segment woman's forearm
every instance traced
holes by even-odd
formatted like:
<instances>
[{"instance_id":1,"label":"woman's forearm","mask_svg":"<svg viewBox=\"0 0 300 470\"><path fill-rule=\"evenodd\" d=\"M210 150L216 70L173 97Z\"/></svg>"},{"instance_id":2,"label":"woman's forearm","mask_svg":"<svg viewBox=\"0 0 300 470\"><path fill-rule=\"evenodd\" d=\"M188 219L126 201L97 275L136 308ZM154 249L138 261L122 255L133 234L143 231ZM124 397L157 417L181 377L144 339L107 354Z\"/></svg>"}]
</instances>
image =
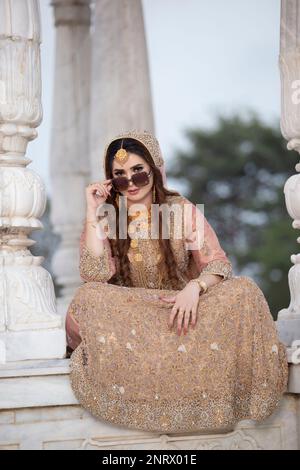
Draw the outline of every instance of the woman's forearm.
<instances>
[{"instance_id":1,"label":"woman's forearm","mask_svg":"<svg viewBox=\"0 0 300 470\"><path fill-rule=\"evenodd\" d=\"M87 209L86 216L86 237L85 241L86 245L91 252L96 256L102 256L104 248L104 244L103 240L97 235L99 230L101 235L104 239L106 236L103 231L101 224L98 224L96 217L95 211L90 211L92 210Z\"/></svg>"},{"instance_id":2,"label":"woman's forearm","mask_svg":"<svg viewBox=\"0 0 300 470\"><path fill-rule=\"evenodd\" d=\"M202 280L206 283L207 287L208 288L213 286L217 284L222 281L223 277L223 276L215 274L200 274L198 278L196 279L200 279ZM199 285L199 290L201 289ZM191 279L190 283L192 281Z\"/></svg>"},{"instance_id":3,"label":"woman's forearm","mask_svg":"<svg viewBox=\"0 0 300 470\"><path fill-rule=\"evenodd\" d=\"M212 287L214 285L219 283L223 278L223 276L215 274L201 274L201 280L202 280L206 283L208 287Z\"/></svg>"}]
</instances>

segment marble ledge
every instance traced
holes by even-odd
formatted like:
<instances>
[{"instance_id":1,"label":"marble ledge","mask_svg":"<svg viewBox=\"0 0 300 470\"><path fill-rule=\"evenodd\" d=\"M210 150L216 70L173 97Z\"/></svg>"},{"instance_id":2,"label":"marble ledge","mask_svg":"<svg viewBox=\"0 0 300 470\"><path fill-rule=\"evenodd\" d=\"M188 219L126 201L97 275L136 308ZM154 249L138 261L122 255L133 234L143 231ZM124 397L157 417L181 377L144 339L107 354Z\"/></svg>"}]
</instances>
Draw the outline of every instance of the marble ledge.
<instances>
[{"instance_id":1,"label":"marble ledge","mask_svg":"<svg viewBox=\"0 0 300 470\"><path fill-rule=\"evenodd\" d=\"M0 365L0 379L6 377L25 377L32 376L55 375L62 375L69 374L69 359L52 359L50 360L30 360L13 362L9 362Z\"/></svg>"}]
</instances>

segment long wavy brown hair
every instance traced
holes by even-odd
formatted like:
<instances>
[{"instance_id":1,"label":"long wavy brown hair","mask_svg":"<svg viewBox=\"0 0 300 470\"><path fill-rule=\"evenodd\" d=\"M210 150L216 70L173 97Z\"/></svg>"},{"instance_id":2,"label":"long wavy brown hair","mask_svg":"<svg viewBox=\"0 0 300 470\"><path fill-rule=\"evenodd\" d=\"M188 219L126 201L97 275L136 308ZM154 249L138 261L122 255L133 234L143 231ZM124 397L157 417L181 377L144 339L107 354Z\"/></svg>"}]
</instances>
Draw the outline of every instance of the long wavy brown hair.
<instances>
[{"instance_id":1,"label":"long wavy brown hair","mask_svg":"<svg viewBox=\"0 0 300 470\"><path fill-rule=\"evenodd\" d=\"M149 151L143 144L136 140L131 138L121 138L112 142L107 149L106 162L106 174L107 178L113 178L112 167L113 159L116 153L121 148L122 140L124 141L122 147L129 152L137 155L144 159L150 167L153 173L153 184L155 188L155 198L154 203L159 205L165 203L168 196L181 196L178 192L169 190L164 187L163 182L162 175L158 167L156 167ZM119 239L119 208L116 202L117 192L112 188L106 202L114 205L116 217L116 239L111 238L110 241L112 249L112 255L117 256L120 262L120 271L111 278L112 284L119 275L123 286L132 286L132 282L130 274L130 261L127 254L130 246L130 237ZM159 243L161 254L160 266L163 282L168 279L174 288L178 280L177 265L169 238L162 238L163 223L161 211L159 211ZM127 213L127 231L129 221Z\"/></svg>"}]
</instances>

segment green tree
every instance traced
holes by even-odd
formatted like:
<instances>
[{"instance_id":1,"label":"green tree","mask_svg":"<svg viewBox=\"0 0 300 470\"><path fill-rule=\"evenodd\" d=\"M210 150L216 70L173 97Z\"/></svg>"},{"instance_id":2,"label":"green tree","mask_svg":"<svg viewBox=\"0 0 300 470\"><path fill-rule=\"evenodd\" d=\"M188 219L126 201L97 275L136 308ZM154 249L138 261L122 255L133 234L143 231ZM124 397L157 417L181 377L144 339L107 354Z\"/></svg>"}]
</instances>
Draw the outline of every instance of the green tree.
<instances>
[{"instance_id":1,"label":"green tree","mask_svg":"<svg viewBox=\"0 0 300 470\"><path fill-rule=\"evenodd\" d=\"M233 264L235 275L247 275L253 277L264 293L275 319L280 309L288 306L290 300L287 276L291 266L290 255L298 251L297 239L298 233L292 227L292 220L286 210L283 190L286 179L296 172L294 168L299 159L298 154L287 150L285 141L281 134L279 126L265 125L255 113L243 118L237 115L227 118L218 115L215 128L208 130L191 128L184 131L189 143L188 150L178 150L173 161L173 165L168 175L180 181L186 189L185 196L194 203L204 204L204 214L216 232L222 246Z\"/></svg>"}]
</instances>

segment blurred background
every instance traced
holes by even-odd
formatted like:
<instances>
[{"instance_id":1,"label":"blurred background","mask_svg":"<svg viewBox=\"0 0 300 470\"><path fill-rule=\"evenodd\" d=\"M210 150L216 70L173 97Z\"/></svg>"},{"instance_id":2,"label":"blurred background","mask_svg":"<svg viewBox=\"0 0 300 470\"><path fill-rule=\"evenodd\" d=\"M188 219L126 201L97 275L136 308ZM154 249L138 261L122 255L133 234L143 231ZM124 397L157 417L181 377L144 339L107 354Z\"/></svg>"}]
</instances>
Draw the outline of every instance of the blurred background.
<instances>
[{"instance_id":1,"label":"blurred background","mask_svg":"<svg viewBox=\"0 0 300 470\"><path fill-rule=\"evenodd\" d=\"M286 150L286 143L280 133L280 80L278 63L280 23L280 0L274 0L169 0L142 0L143 8L156 136L160 143L167 166L168 187L179 191L194 203L204 203L205 216L216 232L222 246L233 264L236 275L248 275L254 278L266 295L273 317L277 318L278 311L289 305L288 271L291 266L290 255L297 250L296 234L285 207L283 189L286 179L295 172L294 167L297 161L297 154ZM29 144L28 157L32 159L31 167L41 175L46 185L48 197L47 209L42 219L46 230L30 235L38 242L32 250L33 254L42 254L45 258L44 267L52 273L55 283L55 274L51 270L51 257L60 242L59 235L54 234L49 215L51 207L52 185L49 168L54 86L55 34L53 11L48 0L40 0L43 35L42 54L43 101L44 118L39 130L39 138ZM59 286L56 282L55 287L59 295ZM99 164L99 180L102 171Z\"/></svg>"}]
</instances>

